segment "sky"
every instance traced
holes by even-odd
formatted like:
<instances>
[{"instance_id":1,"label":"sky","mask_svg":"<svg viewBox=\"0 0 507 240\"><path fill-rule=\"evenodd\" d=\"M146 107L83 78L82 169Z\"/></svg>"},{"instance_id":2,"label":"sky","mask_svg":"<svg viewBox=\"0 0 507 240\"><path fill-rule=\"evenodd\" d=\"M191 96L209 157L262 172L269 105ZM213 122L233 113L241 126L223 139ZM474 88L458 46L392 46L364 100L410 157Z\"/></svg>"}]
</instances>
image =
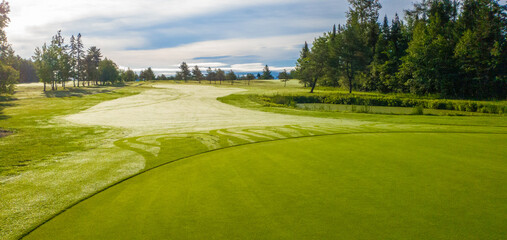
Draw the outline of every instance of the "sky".
<instances>
[{"instance_id":1,"label":"sky","mask_svg":"<svg viewBox=\"0 0 507 240\"><path fill-rule=\"evenodd\" d=\"M261 72L264 65L269 65L272 71L290 70L294 67L300 51L305 41L311 43L313 39L332 29L333 24L345 23L348 0L177 0L71 0L8 0L11 7L10 24L6 30L8 39L16 53L25 59L31 57L36 47L41 46L60 30L68 43L70 36L81 33L85 47L97 46L105 57L111 59L123 68L130 68L138 71L151 66L158 74L174 74L178 69L179 64L184 61L191 66L197 65L203 70L208 67L241 72ZM396 12L401 13L412 6L412 0L383 0L381 16L387 15L390 19Z\"/></svg>"}]
</instances>

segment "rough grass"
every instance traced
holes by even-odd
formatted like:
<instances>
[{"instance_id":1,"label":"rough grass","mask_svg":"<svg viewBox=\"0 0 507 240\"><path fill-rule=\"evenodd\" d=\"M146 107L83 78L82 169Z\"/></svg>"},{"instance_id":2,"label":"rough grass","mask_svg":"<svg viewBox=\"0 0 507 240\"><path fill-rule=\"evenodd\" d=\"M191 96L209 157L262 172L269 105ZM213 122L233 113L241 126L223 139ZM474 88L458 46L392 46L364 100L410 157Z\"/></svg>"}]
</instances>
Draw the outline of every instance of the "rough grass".
<instances>
[{"instance_id":1,"label":"rough grass","mask_svg":"<svg viewBox=\"0 0 507 240\"><path fill-rule=\"evenodd\" d=\"M306 110L325 111L357 112L367 113L384 114L409 115L424 115L455 116L481 116L488 115L488 113L470 112L457 111L453 110L429 109L425 109L421 106L411 107L392 107L380 106L358 105L329 104L310 103L308 104L295 104L296 109L297 108Z\"/></svg>"},{"instance_id":2,"label":"rough grass","mask_svg":"<svg viewBox=\"0 0 507 240\"><path fill-rule=\"evenodd\" d=\"M0 126L5 129L17 133L7 137L3 138L0 147L0 176L12 175L24 170L23 166L34 164L56 154L65 154L66 152L86 149L88 144L79 141L88 137L98 137L107 130L102 127L78 126L59 123L56 117L78 112L86 109L101 102L123 97L138 93L138 90L128 88L109 93L94 94L84 97L60 98L31 98L7 101L3 103L11 106L3 110L5 117ZM78 91L87 91L83 89Z\"/></svg>"},{"instance_id":3,"label":"rough grass","mask_svg":"<svg viewBox=\"0 0 507 240\"><path fill-rule=\"evenodd\" d=\"M507 196L507 148L496 148L497 144L507 142L507 135L498 134L350 134L285 140L230 148L189 158L152 170L113 187L73 207L31 233L27 239L229 239L408 239L424 238L433 239L502 239L507 233L503 226L507 218L507 210L504 200Z\"/></svg>"},{"instance_id":4,"label":"rough grass","mask_svg":"<svg viewBox=\"0 0 507 240\"><path fill-rule=\"evenodd\" d=\"M59 120L58 116L79 112L100 102L136 94L143 89L110 87L102 88L81 88L77 91L87 93L81 96L50 98L41 93L42 87L35 84L27 84L19 86L14 97L0 99L0 105L5 107L0 116L0 127L13 133L0 139L0 239L9 239L13 238L75 201L84 197L111 183L136 172L144 167L144 162L128 152L115 151L111 141L123 137L122 132L108 128L71 125ZM75 92L72 88L61 92ZM106 90L110 93L98 93Z\"/></svg>"}]
</instances>

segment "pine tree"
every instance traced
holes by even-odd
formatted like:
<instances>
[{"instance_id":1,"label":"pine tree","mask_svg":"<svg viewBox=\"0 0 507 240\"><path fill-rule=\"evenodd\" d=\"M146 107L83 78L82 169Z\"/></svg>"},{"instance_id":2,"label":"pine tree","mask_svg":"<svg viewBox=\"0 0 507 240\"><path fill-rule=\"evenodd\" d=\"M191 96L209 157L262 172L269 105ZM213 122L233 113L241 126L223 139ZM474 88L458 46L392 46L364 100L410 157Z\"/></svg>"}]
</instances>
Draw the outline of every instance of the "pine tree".
<instances>
[{"instance_id":1,"label":"pine tree","mask_svg":"<svg viewBox=\"0 0 507 240\"><path fill-rule=\"evenodd\" d=\"M84 46L81 39L81 35L82 34L78 33L75 44L75 52L76 56L75 60L76 64L76 70L77 86L79 87L80 80L82 82L84 87L84 83L86 71L84 59L85 56L84 51Z\"/></svg>"},{"instance_id":2,"label":"pine tree","mask_svg":"<svg viewBox=\"0 0 507 240\"><path fill-rule=\"evenodd\" d=\"M182 62L179 68L180 68L181 71L179 72L180 74L180 78L186 82L191 78L191 74L187 64L185 63L187 62Z\"/></svg>"},{"instance_id":3,"label":"pine tree","mask_svg":"<svg viewBox=\"0 0 507 240\"><path fill-rule=\"evenodd\" d=\"M458 28L462 33L454 51L454 55L460 66L460 78L459 88L461 97L473 97L477 98L498 97L507 95L507 44L506 40L507 26L507 17L506 10L497 1L489 0L467 0L463 2L463 9L458 22Z\"/></svg>"},{"instance_id":4,"label":"pine tree","mask_svg":"<svg viewBox=\"0 0 507 240\"><path fill-rule=\"evenodd\" d=\"M200 84L202 79L203 80L204 79L203 75L201 71L197 65L196 64L192 71L192 75L194 79L198 81Z\"/></svg>"},{"instance_id":5,"label":"pine tree","mask_svg":"<svg viewBox=\"0 0 507 240\"><path fill-rule=\"evenodd\" d=\"M354 24L358 24L358 30L362 36L360 39L364 42L365 46L363 53L364 55L369 57L370 63L373 59L373 55L375 52L376 43L380 31L378 23L379 12L382 7L379 0L349 0L350 6L348 13L348 22L355 21Z\"/></svg>"},{"instance_id":6,"label":"pine tree","mask_svg":"<svg viewBox=\"0 0 507 240\"><path fill-rule=\"evenodd\" d=\"M300 56L296 64L296 74L300 81L304 86L305 87L309 86L311 83L311 75L308 63L309 61L308 56L309 58L310 51L307 42L305 42L304 46L300 52Z\"/></svg>"},{"instance_id":7,"label":"pine tree","mask_svg":"<svg viewBox=\"0 0 507 240\"><path fill-rule=\"evenodd\" d=\"M86 77L88 84L88 86L90 86L90 82L94 81L96 85L98 85L99 77L98 67L101 60L102 56L100 49L95 46L93 46L88 49L87 54L85 58L86 72Z\"/></svg>"},{"instance_id":8,"label":"pine tree","mask_svg":"<svg viewBox=\"0 0 507 240\"><path fill-rule=\"evenodd\" d=\"M148 67L146 70L142 71L141 70L140 76L139 76L141 80L145 81L154 80L155 78L155 77L154 73L151 67Z\"/></svg>"},{"instance_id":9,"label":"pine tree","mask_svg":"<svg viewBox=\"0 0 507 240\"><path fill-rule=\"evenodd\" d=\"M73 82L73 86L76 87L76 80L78 75L77 58L77 51L76 38L72 34L70 41L70 49L69 54L70 58L69 62L71 66L71 75Z\"/></svg>"},{"instance_id":10,"label":"pine tree","mask_svg":"<svg viewBox=\"0 0 507 240\"><path fill-rule=\"evenodd\" d=\"M457 96L455 85L457 77L455 59L452 57L456 42L455 37L455 23L453 19L456 6L450 0L431 1L427 23L424 21L419 21L415 27L412 40L407 50L407 54L403 59L403 63L400 69L399 75L406 83L410 87L410 91L418 94L439 93L445 96Z\"/></svg>"},{"instance_id":11,"label":"pine tree","mask_svg":"<svg viewBox=\"0 0 507 240\"><path fill-rule=\"evenodd\" d=\"M270 79L274 79L274 78L268 66L269 65L265 65L265 67L264 67L262 75L261 74L261 79L270 80Z\"/></svg>"},{"instance_id":12,"label":"pine tree","mask_svg":"<svg viewBox=\"0 0 507 240\"><path fill-rule=\"evenodd\" d=\"M220 86L223 80L224 81L226 77L225 74L225 72L219 68L220 69L216 70L216 79L219 80Z\"/></svg>"},{"instance_id":13,"label":"pine tree","mask_svg":"<svg viewBox=\"0 0 507 240\"><path fill-rule=\"evenodd\" d=\"M212 81L216 81L216 75L215 71L212 70L211 67L208 67L207 71L207 75L206 78L210 83L211 85Z\"/></svg>"}]
</instances>

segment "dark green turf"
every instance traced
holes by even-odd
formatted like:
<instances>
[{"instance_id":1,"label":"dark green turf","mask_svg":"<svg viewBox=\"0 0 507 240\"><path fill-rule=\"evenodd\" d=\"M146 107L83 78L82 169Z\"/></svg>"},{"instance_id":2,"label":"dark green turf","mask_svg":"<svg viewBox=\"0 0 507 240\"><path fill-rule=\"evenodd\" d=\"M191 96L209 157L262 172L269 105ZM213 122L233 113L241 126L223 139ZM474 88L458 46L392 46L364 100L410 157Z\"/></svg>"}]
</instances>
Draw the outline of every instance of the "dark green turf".
<instances>
[{"instance_id":1,"label":"dark green turf","mask_svg":"<svg viewBox=\"0 0 507 240\"><path fill-rule=\"evenodd\" d=\"M284 140L247 145L220 150L175 162L155 169L123 182L84 201L48 222L28 235L27 239L501 239L507 236L507 134L464 134L400 133L396 134L349 134Z\"/></svg>"}]
</instances>

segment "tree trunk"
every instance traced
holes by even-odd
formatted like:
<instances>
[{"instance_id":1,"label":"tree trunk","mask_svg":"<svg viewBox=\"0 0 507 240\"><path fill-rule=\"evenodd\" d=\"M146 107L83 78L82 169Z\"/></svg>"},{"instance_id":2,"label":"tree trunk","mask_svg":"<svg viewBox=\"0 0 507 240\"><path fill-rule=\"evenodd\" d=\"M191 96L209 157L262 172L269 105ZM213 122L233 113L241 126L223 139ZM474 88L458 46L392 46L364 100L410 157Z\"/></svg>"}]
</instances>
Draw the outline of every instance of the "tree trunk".
<instances>
[{"instance_id":1,"label":"tree trunk","mask_svg":"<svg viewBox=\"0 0 507 240\"><path fill-rule=\"evenodd\" d=\"M353 93L352 92L352 77L349 76L349 94Z\"/></svg>"},{"instance_id":2,"label":"tree trunk","mask_svg":"<svg viewBox=\"0 0 507 240\"><path fill-rule=\"evenodd\" d=\"M284 87L286 87L286 85L287 81L284 81Z\"/></svg>"},{"instance_id":3,"label":"tree trunk","mask_svg":"<svg viewBox=\"0 0 507 240\"><path fill-rule=\"evenodd\" d=\"M46 82L42 82L44 83L44 92L46 92Z\"/></svg>"},{"instance_id":4,"label":"tree trunk","mask_svg":"<svg viewBox=\"0 0 507 240\"><path fill-rule=\"evenodd\" d=\"M312 87L310 93L313 93L316 86L316 85L318 78L319 77L315 77L314 81L312 85Z\"/></svg>"}]
</instances>

